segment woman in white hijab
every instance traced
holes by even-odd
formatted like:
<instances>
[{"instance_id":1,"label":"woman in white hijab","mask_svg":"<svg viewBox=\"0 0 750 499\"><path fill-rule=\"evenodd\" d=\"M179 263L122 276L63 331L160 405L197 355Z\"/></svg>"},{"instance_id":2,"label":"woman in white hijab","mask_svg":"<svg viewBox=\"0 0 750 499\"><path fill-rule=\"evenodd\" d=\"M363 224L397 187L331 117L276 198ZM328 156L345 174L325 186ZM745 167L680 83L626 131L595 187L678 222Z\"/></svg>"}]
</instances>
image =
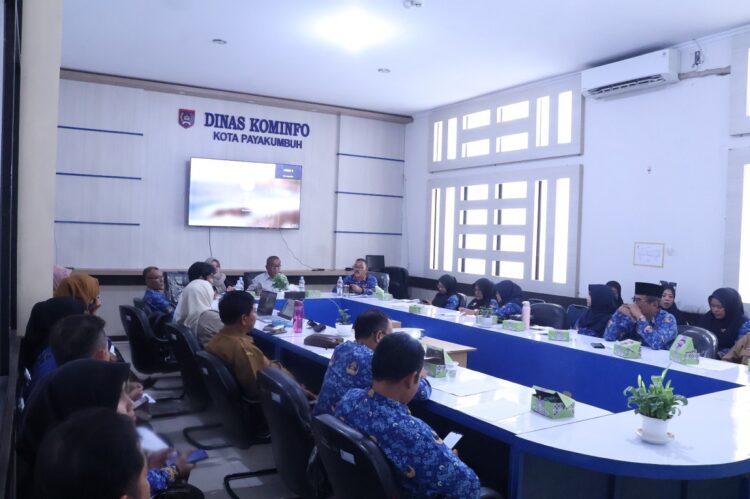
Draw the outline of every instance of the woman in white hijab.
<instances>
[{"instance_id":1,"label":"woman in white hijab","mask_svg":"<svg viewBox=\"0 0 750 499\"><path fill-rule=\"evenodd\" d=\"M210 282L202 279L196 279L187 285L180 296L179 303L175 313L175 321L189 328L197 337L200 343L205 346L210 340L223 326L218 311L211 308L214 297L214 289Z\"/></svg>"}]
</instances>

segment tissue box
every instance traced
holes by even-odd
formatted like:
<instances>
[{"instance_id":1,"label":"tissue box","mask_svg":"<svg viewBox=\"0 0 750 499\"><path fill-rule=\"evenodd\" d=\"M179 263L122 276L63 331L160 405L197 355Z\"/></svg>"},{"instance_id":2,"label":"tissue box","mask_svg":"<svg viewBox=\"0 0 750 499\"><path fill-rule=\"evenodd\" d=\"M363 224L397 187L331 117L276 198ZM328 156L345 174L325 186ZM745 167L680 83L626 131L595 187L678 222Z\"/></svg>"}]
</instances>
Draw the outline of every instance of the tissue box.
<instances>
[{"instance_id":1,"label":"tissue box","mask_svg":"<svg viewBox=\"0 0 750 499\"><path fill-rule=\"evenodd\" d=\"M305 292L305 296L309 298L318 298L322 295L320 290L306 290Z\"/></svg>"},{"instance_id":2,"label":"tissue box","mask_svg":"<svg viewBox=\"0 0 750 499\"><path fill-rule=\"evenodd\" d=\"M570 330L563 330L559 329L549 328L548 333L548 339L556 341L570 341Z\"/></svg>"},{"instance_id":3,"label":"tissue box","mask_svg":"<svg viewBox=\"0 0 750 499\"><path fill-rule=\"evenodd\" d=\"M574 416L575 401L569 396L559 392L542 388L537 386L533 386L534 392L531 398L531 410L552 419L560 419Z\"/></svg>"},{"instance_id":4,"label":"tissue box","mask_svg":"<svg viewBox=\"0 0 750 499\"><path fill-rule=\"evenodd\" d=\"M700 355L695 349L693 343L692 338L682 335L678 335L674 341L670 349L670 360L686 365L697 365L699 362Z\"/></svg>"},{"instance_id":5,"label":"tissue box","mask_svg":"<svg viewBox=\"0 0 750 499\"><path fill-rule=\"evenodd\" d=\"M521 321L507 319L502 322L502 328L514 331L525 331L526 328L524 323Z\"/></svg>"},{"instance_id":6,"label":"tissue box","mask_svg":"<svg viewBox=\"0 0 750 499\"><path fill-rule=\"evenodd\" d=\"M633 359L637 359L641 358L641 342L635 341L631 339L620 341L616 341L614 347L614 355L625 358Z\"/></svg>"},{"instance_id":7,"label":"tissue box","mask_svg":"<svg viewBox=\"0 0 750 499\"><path fill-rule=\"evenodd\" d=\"M392 294L388 293L381 293L377 295L376 294L376 298L380 300L389 301L393 299L393 298Z\"/></svg>"},{"instance_id":8,"label":"tissue box","mask_svg":"<svg viewBox=\"0 0 750 499\"><path fill-rule=\"evenodd\" d=\"M431 346L426 346L426 353L423 367L430 377L438 378L442 378L446 376L446 355L443 349Z\"/></svg>"},{"instance_id":9,"label":"tissue box","mask_svg":"<svg viewBox=\"0 0 750 499\"><path fill-rule=\"evenodd\" d=\"M422 312L422 306L420 305L410 305L409 308L409 312L415 314L421 314Z\"/></svg>"}]
</instances>

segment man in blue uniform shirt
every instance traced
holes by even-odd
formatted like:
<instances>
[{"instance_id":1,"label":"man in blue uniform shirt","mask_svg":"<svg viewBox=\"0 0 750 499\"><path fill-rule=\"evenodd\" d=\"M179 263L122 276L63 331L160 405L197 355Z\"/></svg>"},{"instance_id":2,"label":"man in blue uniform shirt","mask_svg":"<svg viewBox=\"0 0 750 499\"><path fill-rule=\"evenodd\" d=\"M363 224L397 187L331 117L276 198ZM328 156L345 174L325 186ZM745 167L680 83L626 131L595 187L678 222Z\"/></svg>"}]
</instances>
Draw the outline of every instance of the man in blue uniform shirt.
<instances>
[{"instance_id":1,"label":"man in blue uniform shirt","mask_svg":"<svg viewBox=\"0 0 750 499\"><path fill-rule=\"evenodd\" d=\"M668 349L677 334L677 325L674 316L660 308L660 300L662 293L662 287L658 284L635 282L635 294L632 304L623 304L612 316L604 332L603 338L608 341L631 339L644 343L655 350Z\"/></svg>"},{"instance_id":2,"label":"man in blue uniform shirt","mask_svg":"<svg viewBox=\"0 0 750 499\"><path fill-rule=\"evenodd\" d=\"M355 262L352 268L353 269L353 273L344 277L343 282L344 286L349 286L351 293L358 294L371 295L374 289L378 284L375 276L369 275L367 265L365 260L359 257Z\"/></svg>"},{"instance_id":3,"label":"man in blue uniform shirt","mask_svg":"<svg viewBox=\"0 0 750 499\"><path fill-rule=\"evenodd\" d=\"M329 363L313 414L333 414L336 406L342 397L352 388L369 389L372 385L372 363L373 351L381 340L392 332L391 322L387 316L379 310L372 309L364 312L357 317L354 324L355 342L345 342L337 346ZM431 387L426 378L421 378L415 400L428 400L431 394Z\"/></svg>"},{"instance_id":4,"label":"man in blue uniform shirt","mask_svg":"<svg viewBox=\"0 0 750 499\"><path fill-rule=\"evenodd\" d=\"M160 312L172 316L174 311L174 307L166 298L164 294L165 285L163 272L158 268L154 266L149 266L143 270L143 275L147 288L144 294L143 300L146 306L153 312Z\"/></svg>"},{"instance_id":5,"label":"man in blue uniform shirt","mask_svg":"<svg viewBox=\"0 0 750 499\"><path fill-rule=\"evenodd\" d=\"M411 415L407 406L419 389L425 351L420 343L405 333L394 333L382 339L375 350L372 361L373 386L369 390L356 388L349 391L337 405L335 415L345 423L371 438L379 447L393 467L395 478L404 493L403 497L433 497L438 496L467 499L480 497L480 483L475 473L452 452L425 422Z\"/></svg>"}]
</instances>

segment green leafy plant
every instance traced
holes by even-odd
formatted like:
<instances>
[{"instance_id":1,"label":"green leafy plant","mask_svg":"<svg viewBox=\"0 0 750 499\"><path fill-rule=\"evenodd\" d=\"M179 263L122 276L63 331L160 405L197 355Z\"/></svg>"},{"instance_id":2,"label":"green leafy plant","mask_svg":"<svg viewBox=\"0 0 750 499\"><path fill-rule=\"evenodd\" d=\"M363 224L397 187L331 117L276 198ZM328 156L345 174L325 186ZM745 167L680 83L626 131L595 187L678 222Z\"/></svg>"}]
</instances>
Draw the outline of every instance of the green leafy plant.
<instances>
[{"instance_id":1,"label":"green leafy plant","mask_svg":"<svg viewBox=\"0 0 750 499\"><path fill-rule=\"evenodd\" d=\"M349 325L351 323L350 321L351 317L348 312L348 309L343 309L339 308L338 311L339 317L336 322L339 324L345 325Z\"/></svg>"},{"instance_id":2,"label":"green leafy plant","mask_svg":"<svg viewBox=\"0 0 750 499\"><path fill-rule=\"evenodd\" d=\"M288 278L283 274L279 273L274 276L272 280L272 284L273 288L283 291L289 288L289 283Z\"/></svg>"},{"instance_id":3,"label":"green leafy plant","mask_svg":"<svg viewBox=\"0 0 750 499\"><path fill-rule=\"evenodd\" d=\"M622 394L628 396L627 405L630 407L636 406L634 412L641 415L665 421L680 413L679 405L687 405L688 401L684 396L674 394L671 385L671 380L664 384L665 378L668 368L665 368L660 375L651 376L651 384L647 387L644 382L641 375L638 376L638 387L628 386Z\"/></svg>"}]
</instances>

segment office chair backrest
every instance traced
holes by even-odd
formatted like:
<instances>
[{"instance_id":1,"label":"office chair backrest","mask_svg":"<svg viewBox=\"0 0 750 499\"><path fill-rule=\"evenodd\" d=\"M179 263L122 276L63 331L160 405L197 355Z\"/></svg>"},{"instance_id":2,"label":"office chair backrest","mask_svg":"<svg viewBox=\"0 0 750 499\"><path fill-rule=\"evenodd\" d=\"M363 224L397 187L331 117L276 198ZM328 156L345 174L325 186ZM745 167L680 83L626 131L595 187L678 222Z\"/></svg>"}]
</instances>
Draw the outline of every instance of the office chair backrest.
<instances>
[{"instance_id":1,"label":"office chair backrest","mask_svg":"<svg viewBox=\"0 0 750 499\"><path fill-rule=\"evenodd\" d=\"M378 286L386 292L389 290L390 278L388 274L383 272L374 272L368 270L368 274L374 276L378 282Z\"/></svg>"},{"instance_id":2,"label":"office chair backrest","mask_svg":"<svg viewBox=\"0 0 750 499\"><path fill-rule=\"evenodd\" d=\"M188 285L189 281L187 272L181 271L175 272L164 272L165 290L165 298L173 304L177 304L184 287Z\"/></svg>"},{"instance_id":3,"label":"office chair backrest","mask_svg":"<svg viewBox=\"0 0 750 499\"><path fill-rule=\"evenodd\" d=\"M272 451L276 465L283 482L295 495L303 497L313 497L317 495L308 479L307 466L314 444L311 428L311 414L307 398L297 382L282 370L272 367L263 369L258 372L258 385L260 393L260 403L271 434Z\"/></svg>"},{"instance_id":4,"label":"office chair backrest","mask_svg":"<svg viewBox=\"0 0 750 499\"><path fill-rule=\"evenodd\" d=\"M692 338L694 347L699 353L700 357L711 358L716 358L718 347L718 341L716 336L711 331L695 326L684 326L678 326L678 333Z\"/></svg>"},{"instance_id":5,"label":"office chair backrest","mask_svg":"<svg viewBox=\"0 0 750 499\"><path fill-rule=\"evenodd\" d=\"M542 299L536 298L529 298L528 300L530 304L531 305L539 303L546 303L546 301Z\"/></svg>"},{"instance_id":6,"label":"office chair backrest","mask_svg":"<svg viewBox=\"0 0 750 499\"><path fill-rule=\"evenodd\" d=\"M567 308L567 323L569 328L573 328L580 317L589 308L583 305L574 304L570 304Z\"/></svg>"},{"instance_id":7,"label":"office chair backrest","mask_svg":"<svg viewBox=\"0 0 750 499\"><path fill-rule=\"evenodd\" d=\"M257 415L254 419L251 406L254 402L243 397L236 379L222 359L207 351L203 350L197 353L197 359L207 388L210 394L215 412L220 418L231 444L242 449L251 446L253 434L258 426Z\"/></svg>"},{"instance_id":8,"label":"office chair backrest","mask_svg":"<svg viewBox=\"0 0 750 499\"><path fill-rule=\"evenodd\" d=\"M349 498L370 499L397 498L400 493L388 461L374 442L332 415L325 414L313 418L313 433L319 453L334 491L334 498L339 499Z\"/></svg>"},{"instance_id":9,"label":"office chair backrest","mask_svg":"<svg viewBox=\"0 0 750 499\"><path fill-rule=\"evenodd\" d=\"M254 272L245 272L243 273L243 277L245 289L247 289L254 278L261 274L265 273L263 272L256 271Z\"/></svg>"},{"instance_id":10,"label":"office chair backrest","mask_svg":"<svg viewBox=\"0 0 750 499\"><path fill-rule=\"evenodd\" d=\"M156 337L153 332L146 316L142 311L132 306L120 305L119 309L121 321L130 345L132 363L138 371L147 374L159 372L165 372L168 368L165 361L169 354L164 349L166 342Z\"/></svg>"},{"instance_id":11,"label":"office chair backrest","mask_svg":"<svg viewBox=\"0 0 750 499\"><path fill-rule=\"evenodd\" d=\"M467 302L467 298L466 294L458 292L457 294L459 298L459 308L467 307L466 306Z\"/></svg>"},{"instance_id":12,"label":"office chair backrest","mask_svg":"<svg viewBox=\"0 0 750 499\"><path fill-rule=\"evenodd\" d=\"M165 325L165 331L168 335L182 376L184 390L192 409L197 412L206 409L210 403L210 396L207 390L205 381L198 363L197 354L203 349L192 332L184 326L174 322Z\"/></svg>"},{"instance_id":13,"label":"office chair backrest","mask_svg":"<svg viewBox=\"0 0 750 499\"><path fill-rule=\"evenodd\" d=\"M151 308L147 305L143 299L144 298L133 298L133 305L140 310L144 312L147 316L151 314L152 312Z\"/></svg>"},{"instance_id":14,"label":"office chair backrest","mask_svg":"<svg viewBox=\"0 0 750 499\"><path fill-rule=\"evenodd\" d=\"M550 303L535 303L531 305L531 311L532 321L535 325L552 327L558 329L563 329L567 327L567 315L565 310L561 305Z\"/></svg>"},{"instance_id":15,"label":"office chair backrest","mask_svg":"<svg viewBox=\"0 0 750 499\"><path fill-rule=\"evenodd\" d=\"M409 275L408 270L402 267L396 267L388 266L382 270L389 275L389 293L391 293L395 299L409 299Z\"/></svg>"},{"instance_id":16,"label":"office chair backrest","mask_svg":"<svg viewBox=\"0 0 750 499\"><path fill-rule=\"evenodd\" d=\"M382 272L385 267L384 255L366 255L365 260L369 271Z\"/></svg>"}]
</instances>

